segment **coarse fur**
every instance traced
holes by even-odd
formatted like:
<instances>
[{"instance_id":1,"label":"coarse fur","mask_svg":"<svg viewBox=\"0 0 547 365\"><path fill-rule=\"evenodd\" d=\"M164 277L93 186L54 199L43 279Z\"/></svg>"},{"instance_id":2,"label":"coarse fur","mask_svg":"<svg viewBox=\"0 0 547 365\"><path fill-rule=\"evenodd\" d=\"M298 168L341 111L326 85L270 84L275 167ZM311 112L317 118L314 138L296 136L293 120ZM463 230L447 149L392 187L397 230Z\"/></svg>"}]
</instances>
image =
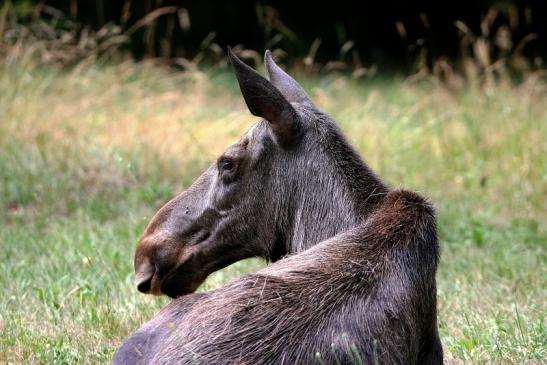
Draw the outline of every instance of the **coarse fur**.
<instances>
[{"instance_id":1,"label":"coarse fur","mask_svg":"<svg viewBox=\"0 0 547 365\"><path fill-rule=\"evenodd\" d=\"M126 341L113 359L116 364L442 364L442 350L437 328L435 277L439 256L434 209L426 200L412 192L389 189L365 164L347 142L335 124L316 108L296 82L276 65L267 52L266 58L271 84L230 54L244 97L251 113L264 118L220 158L189 190L170 202L155 215L143 236L135 257L138 290L178 297ZM259 255L273 262L270 266L222 288L201 294L189 294L213 271L240 259ZM234 165L226 172L226 160Z\"/></svg>"}]
</instances>

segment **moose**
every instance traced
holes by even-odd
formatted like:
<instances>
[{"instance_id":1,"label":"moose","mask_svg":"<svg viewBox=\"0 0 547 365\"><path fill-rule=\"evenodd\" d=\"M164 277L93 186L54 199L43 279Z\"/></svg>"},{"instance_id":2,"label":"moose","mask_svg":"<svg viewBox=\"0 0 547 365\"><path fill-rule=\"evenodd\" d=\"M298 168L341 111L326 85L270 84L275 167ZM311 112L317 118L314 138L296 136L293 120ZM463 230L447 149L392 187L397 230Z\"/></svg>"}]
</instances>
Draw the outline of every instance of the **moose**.
<instances>
[{"instance_id":1,"label":"moose","mask_svg":"<svg viewBox=\"0 0 547 365\"><path fill-rule=\"evenodd\" d=\"M230 147L184 192L167 203L156 213L143 233L135 254L136 285L140 292L176 298L127 340L114 356L113 364L442 364L443 354L438 332L436 301L436 273L439 257L435 212L431 204L416 193L390 188L372 172L346 140L337 126L328 116L317 109L301 86L275 63L270 52L266 51L265 60L269 81L247 65L228 48L228 54L249 112L261 119L235 144ZM203 293L193 293L212 272L249 257L261 257L271 262L269 266L223 287Z\"/></svg>"}]
</instances>

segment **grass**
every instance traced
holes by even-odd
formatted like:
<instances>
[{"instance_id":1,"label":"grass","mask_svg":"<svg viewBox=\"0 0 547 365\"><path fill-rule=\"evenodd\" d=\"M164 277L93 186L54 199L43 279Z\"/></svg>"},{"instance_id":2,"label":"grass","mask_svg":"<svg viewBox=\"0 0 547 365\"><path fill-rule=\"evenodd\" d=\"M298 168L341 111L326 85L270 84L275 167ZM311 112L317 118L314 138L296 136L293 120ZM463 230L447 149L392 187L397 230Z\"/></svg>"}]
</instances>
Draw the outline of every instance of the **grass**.
<instances>
[{"instance_id":1,"label":"grass","mask_svg":"<svg viewBox=\"0 0 547 365\"><path fill-rule=\"evenodd\" d=\"M90 63L65 72L38 66L31 62L5 62L0 63L0 291L0 364L84 364L107 363L122 341L163 306L168 300L139 294L134 286L132 262L136 241L152 214L168 199L189 185L223 149L233 142L254 122L237 91L235 79L227 72L176 73L147 64L121 63L107 66ZM411 188L432 198L438 208L443 260L438 275L441 336L449 363L498 364L540 364L547 358L547 258L547 87L540 75L530 74L519 86L500 81L481 87L471 84L461 92L451 92L430 77L416 83L400 78L379 78L357 82L335 75L305 78L303 82L315 101L337 121L366 160L391 186ZM262 266L262 262L251 260L236 264L210 277L201 290L218 287Z\"/></svg>"}]
</instances>

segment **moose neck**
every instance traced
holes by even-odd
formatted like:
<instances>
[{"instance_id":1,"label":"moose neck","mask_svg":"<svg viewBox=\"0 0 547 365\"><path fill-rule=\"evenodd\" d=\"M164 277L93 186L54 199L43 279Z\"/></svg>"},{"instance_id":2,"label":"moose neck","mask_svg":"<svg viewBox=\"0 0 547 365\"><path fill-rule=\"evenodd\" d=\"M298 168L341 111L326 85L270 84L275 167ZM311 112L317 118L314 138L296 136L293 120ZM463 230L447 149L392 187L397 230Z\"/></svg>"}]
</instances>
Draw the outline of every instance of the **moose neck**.
<instances>
[{"instance_id":1,"label":"moose neck","mask_svg":"<svg viewBox=\"0 0 547 365\"><path fill-rule=\"evenodd\" d=\"M304 176L300 175L301 182L294 184L297 188L292 197L293 202L289 220L290 232L285 238L285 249L287 254L297 253L353 227L362 222L372 211L388 190L387 186L372 172L346 140L333 122L328 121L322 124L319 137L323 141L327 141L328 150L324 150L313 159L312 168L305 168L301 165Z\"/></svg>"}]
</instances>

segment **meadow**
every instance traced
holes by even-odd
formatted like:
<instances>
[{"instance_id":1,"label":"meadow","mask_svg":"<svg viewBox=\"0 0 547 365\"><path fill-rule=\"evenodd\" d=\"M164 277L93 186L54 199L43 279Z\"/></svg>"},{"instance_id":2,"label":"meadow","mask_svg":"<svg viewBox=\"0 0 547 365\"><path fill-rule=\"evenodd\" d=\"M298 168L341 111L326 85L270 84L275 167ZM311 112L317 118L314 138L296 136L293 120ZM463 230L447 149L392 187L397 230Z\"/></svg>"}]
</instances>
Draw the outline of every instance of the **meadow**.
<instances>
[{"instance_id":1,"label":"meadow","mask_svg":"<svg viewBox=\"0 0 547 365\"><path fill-rule=\"evenodd\" d=\"M0 63L0 291L0 364L85 364L108 363L121 342L169 301L136 292L132 263L137 240L151 216L165 202L186 187L228 146L255 122L240 97L235 79L228 70L179 72L146 62L83 63L63 70L33 62L31 52L14 59L5 56ZM358 80L334 73L321 76L296 74L318 106L335 119L370 166L392 186L415 190L431 198L437 208L442 257L438 274L440 331L448 364L541 364L547 357L547 107L547 86L542 73L531 73L517 83L498 79L487 82L466 82L457 91L430 75L419 78L377 76ZM199 290L217 288L265 265L257 259L243 261L212 275Z\"/></svg>"}]
</instances>

